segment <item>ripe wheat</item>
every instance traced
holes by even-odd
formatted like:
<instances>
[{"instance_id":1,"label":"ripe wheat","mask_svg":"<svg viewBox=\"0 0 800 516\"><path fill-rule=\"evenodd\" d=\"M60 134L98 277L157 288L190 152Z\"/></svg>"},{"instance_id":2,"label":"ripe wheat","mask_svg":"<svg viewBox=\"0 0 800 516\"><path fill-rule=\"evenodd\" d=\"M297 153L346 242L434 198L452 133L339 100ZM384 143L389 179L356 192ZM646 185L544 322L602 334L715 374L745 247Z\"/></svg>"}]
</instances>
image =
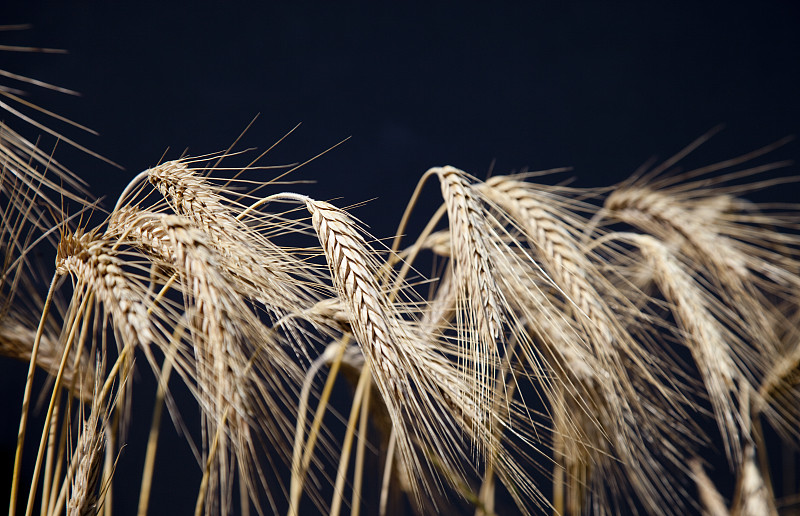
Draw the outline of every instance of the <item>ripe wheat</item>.
<instances>
[{"instance_id":1,"label":"ripe wheat","mask_svg":"<svg viewBox=\"0 0 800 516\"><path fill-rule=\"evenodd\" d=\"M107 218L93 226L68 218L55 196L78 203L85 188L61 166L47 166L46 155L10 130L0 130L0 186L3 199L0 353L30 361L12 489L11 513L22 502L44 515L113 513L115 490L131 488L113 480L114 470L132 467L121 451L133 420L129 401L139 382L132 373L136 356L144 356L159 386L138 513L146 514L157 447L160 407L164 403L203 471L194 514L306 513L313 505L321 512L436 512L553 514L619 513L678 514L700 505L709 514L774 514L777 508L766 465L770 456L761 418L796 445L800 418L798 304L800 262L797 206L775 210L739 200L736 195L769 185L769 180L736 186L727 183L775 168L771 165L741 169L710 179L709 174L759 158L758 152L677 176L665 174L674 159L612 191L540 186L525 175L495 177L483 182L452 166L432 168L422 177L439 179L443 202L413 244L400 248L415 193L391 250L380 248L353 215L333 204L296 193L260 192L278 185L241 180L252 168L229 170L219 165L229 154L164 162L133 179ZM36 460L22 454L28 426L35 364L54 376ZM30 296L41 321L24 318L13 300L34 289L32 250L41 248L55 252L52 286L44 302ZM740 487L734 500L725 502L700 459L718 440ZM172 395L174 370L202 412L200 428L188 428ZM20 493L23 461L35 464L27 502ZM288 201L303 209L275 210ZM342 391L342 377L354 390Z\"/></svg>"}]
</instances>

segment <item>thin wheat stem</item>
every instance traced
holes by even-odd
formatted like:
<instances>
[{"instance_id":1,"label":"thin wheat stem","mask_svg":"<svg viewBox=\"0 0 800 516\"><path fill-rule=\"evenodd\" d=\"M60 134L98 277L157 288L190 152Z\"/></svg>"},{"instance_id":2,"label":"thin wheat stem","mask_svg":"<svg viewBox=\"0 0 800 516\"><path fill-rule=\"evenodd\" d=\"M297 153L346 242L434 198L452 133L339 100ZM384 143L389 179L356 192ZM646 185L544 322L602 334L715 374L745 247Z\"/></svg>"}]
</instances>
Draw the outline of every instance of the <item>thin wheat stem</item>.
<instances>
[{"instance_id":1,"label":"thin wheat stem","mask_svg":"<svg viewBox=\"0 0 800 516\"><path fill-rule=\"evenodd\" d=\"M62 467L66 453L66 443L67 431L71 418L71 400L68 400L67 407L67 416L62 419L62 427L60 433L58 451L56 461L56 467L52 477L59 480L61 473ZM53 515L60 511L62 506L58 503L64 504L64 499L61 498L61 489L58 482L53 482L49 499L46 515ZM61 487L66 488L66 480L62 483Z\"/></svg>"},{"instance_id":2,"label":"thin wheat stem","mask_svg":"<svg viewBox=\"0 0 800 516\"><path fill-rule=\"evenodd\" d=\"M553 455L554 459L553 466L553 478L552 482L553 488L553 516L560 516L564 514L565 504L565 490L566 486L565 479L565 470L563 465L565 462L565 456L564 451L565 441L559 432L554 432Z\"/></svg>"},{"instance_id":3,"label":"thin wheat stem","mask_svg":"<svg viewBox=\"0 0 800 516\"><path fill-rule=\"evenodd\" d=\"M241 464L239 464L239 490L240 510L242 516L250 516L250 494L248 491L247 484L243 475L241 468Z\"/></svg>"},{"instance_id":4,"label":"thin wheat stem","mask_svg":"<svg viewBox=\"0 0 800 516\"><path fill-rule=\"evenodd\" d=\"M369 390L370 374L369 366L365 363L362 369L352 402L352 406L347 425L344 439L340 454L339 465L334 486L334 493L330 511L330 516L339 516L345 488L344 484L346 479L348 466L350 461L350 453L360 410L365 390ZM358 503L355 499L350 503Z\"/></svg>"},{"instance_id":5,"label":"thin wheat stem","mask_svg":"<svg viewBox=\"0 0 800 516\"><path fill-rule=\"evenodd\" d=\"M44 329L45 321L49 313L51 302L59 279L59 275L54 275L51 282L42 310L42 312L33 345L23 398L18 435L14 466L12 476L12 483L10 495L9 510L9 516L15 516L17 495L19 487L19 480L21 465L23 447L27 425L27 419L34 374L39 347Z\"/></svg>"},{"instance_id":6,"label":"thin wheat stem","mask_svg":"<svg viewBox=\"0 0 800 516\"><path fill-rule=\"evenodd\" d=\"M413 263L428 237L432 234L436 226L444 215L447 209L446 205L442 204L423 229L416 241L410 248L406 249L403 263L395 278L394 283L390 290L389 298L391 302L400 290L401 286L412 267ZM387 269L391 266L391 262L387 262Z\"/></svg>"},{"instance_id":7,"label":"thin wheat stem","mask_svg":"<svg viewBox=\"0 0 800 516\"><path fill-rule=\"evenodd\" d=\"M74 340L75 332L82 318L84 329L88 323L89 317L80 317L84 312L93 295L89 294L83 298L82 302L70 331L56 377L45 420L44 429L48 428L52 417L55 406L60 394L61 383L63 375ZM45 443L49 433L45 431L42 434L36 459L28 500L26 511L26 516L31 516L33 509L45 448Z\"/></svg>"},{"instance_id":8,"label":"thin wheat stem","mask_svg":"<svg viewBox=\"0 0 800 516\"><path fill-rule=\"evenodd\" d=\"M427 180L434 174L436 173L434 169L431 169L424 173L417 183L414 191L406 207L395 234L391 249L393 253L397 252L411 214L418 201L422 188Z\"/></svg>"},{"instance_id":9,"label":"thin wheat stem","mask_svg":"<svg viewBox=\"0 0 800 516\"><path fill-rule=\"evenodd\" d=\"M353 494L351 502L351 516L359 516L360 512L362 493L363 475L366 445L368 436L368 432L370 403L372 388L372 382L370 377L363 397L359 427L359 440L357 444L353 486ZM364 369L368 369L368 365L364 364Z\"/></svg>"},{"instance_id":10,"label":"thin wheat stem","mask_svg":"<svg viewBox=\"0 0 800 516\"><path fill-rule=\"evenodd\" d=\"M49 496L51 492L51 484L53 480L54 456L56 452L57 431L60 422L59 419L60 413L58 404L54 411L54 416L49 429L49 434L47 446L47 452L45 462L45 469L43 475L42 497L40 509L40 515L45 516L49 503Z\"/></svg>"},{"instance_id":11,"label":"thin wheat stem","mask_svg":"<svg viewBox=\"0 0 800 516\"><path fill-rule=\"evenodd\" d=\"M155 461L163 409L170 376L173 368L173 360L170 353L165 358L159 377L159 383L154 402L154 406L152 420L144 462L137 514L139 516L146 516L148 510L151 490L154 473Z\"/></svg>"},{"instance_id":12,"label":"thin wheat stem","mask_svg":"<svg viewBox=\"0 0 800 516\"><path fill-rule=\"evenodd\" d=\"M200 516L202 515L212 470L212 466L216 458L216 454L219 447L220 437L224 431L226 421L231 405L227 405L217 425L216 431L210 448L204 469L204 473L201 482L195 507L194 516Z\"/></svg>"},{"instance_id":13,"label":"thin wheat stem","mask_svg":"<svg viewBox=\"0 0 800 516\"><path fill-rule=\"evenodd\" d=\"M150 315L156 307L160 301L166 294L170 289L179 276L177 272L171 275L159 292L154 298L151 306L147 310L147 314Z\"/></svg>"},{"instance_id":14,"label":"thin wheat stem","mask_svg":"<svg viewBox=\"0 0 800 516\"><path fill-rule=\"evenodd\" d=\"M298 421L292 465L292 475L290 487L290 505L287 515L292 516L297 516L299 509L299 504L306 473L310 463L325 413L327 409L331 393L340 368L349 338L346 334L340 344L334 360L330 365L327 379L319 400L307 439L302 446L298 445L303 441L304 418L305 411L302 406L298 414ZM302 413L303 420L299 419Z\"/></svg>"},{"instance_id":15,"label":"thin wheat stem","mask_svg":"<svg viewBox=\"0 0 800 516\"><path fill-rule=\"evenodd\" d=\"M112 212L116 212L123 206L123 202L127 200L127 196L132 192L137 185L147 179L150 172L150 168L141 172L134 177L128 184L120 195L116 203Z\"/></svg>"},{"instance_id":16,"label":"thin wheat stem","mask_svg":"<svg viewBox=\"0 0 800 516\"><path fill-rule=\"evenodd\" d=\"M397 438L396 430L393 425L391 432L387 449L383 471L379 505L379 516L385 516L388 505L388 499L395 455Z\"/></svg>"},{"instance_id":17,"label":"thin wheat stem","mask_svg":"<svg viewBox=\"0 0 800 516\"><path fill-rule=\"evenodd\" d=\"M101 402L105 402L111 391L115 382L119 381L119 390L122 391L122 384L126 382L127 376L118 379L118 377L120 370L124 364L129 364L130 360L130 354L132 353L135 346L134 344L128 344L120 352L118 357L109 372L98 397Z\"/></svg>"}]
</instances>

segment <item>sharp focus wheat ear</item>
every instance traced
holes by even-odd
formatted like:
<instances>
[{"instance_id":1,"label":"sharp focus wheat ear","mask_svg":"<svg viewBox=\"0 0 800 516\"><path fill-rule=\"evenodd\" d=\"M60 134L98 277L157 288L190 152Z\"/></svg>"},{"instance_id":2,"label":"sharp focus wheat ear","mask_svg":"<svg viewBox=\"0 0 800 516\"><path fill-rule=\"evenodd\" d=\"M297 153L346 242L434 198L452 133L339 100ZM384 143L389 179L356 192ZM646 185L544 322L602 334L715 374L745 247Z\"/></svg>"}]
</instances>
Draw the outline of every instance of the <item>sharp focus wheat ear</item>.
<instances>
[{"instance_id":1,"label":"sharp focus wheat ear","mask_svg":"<svg viewBox=\"0 0 800 516\"><path fill-rule=\"evenodd\" d=\"M473 443L485 448L492 444L480 441L486 434L474 435L465 444L453 438L452 434L468 429L453 419L450 405L456 405L460 420L471 426L476 417L487 417L470 403L470 389L464 385L456 369L426 344L413 328L413 324L403 319L378 283L378 266L374 255L351 217L341 210L327 203L294 194L277 194L272 198L302 201L312 215L312 221L330 268L334 285L349 314L350 325L364 355L392 422L401 461L411 473L409 477L419 504L423 493L431 495L438 489L430 483L456 482L463 477L464 446Z\"/></svg>"},{"instance_id":2,"label":"sharp focus wheat ear","mask_svg":"<svg viewBox=\"0 0 800 516\"><path fill-rule=\"evenodd\" d=\"M269 237L291 231L301 233L308 230L306 226L289 223L278 216L268 217L260 216L252 207L244 208L226 199L223 194L225 190L215 186L181 161L170 161L147 171L148 179L162 194L176 213L187 217L208 235L208 243L217 253L233 280L232 284L241 295L257 301L270 311L274 321L302 306L309 306L320 299L316 292L327 294L318 274L309 262L296 256L302 252L296 248L292 254L272 243ZM309 255L318 254L318 250L308 250ZM307 354L304 348L300 353Z\"/></svg>"},{"instance_id":3,"label":"sharp focus wheat ear","mask_svg":"<svg viewBox=\"0 0 800 516\"><path fill-rule=\"evenodd\" d=\"M395 354L393 350L404 344L397 340L390 309L387 304L383 293L375 278L374 269L365 241L355 229L353 221L343 212L328 203L305 199L306 205L312 216L312 221L333 273L333 278L338 291L347 304L351 314L351 323L359 341L365 349L365 354L381 374L392 394L399 397L401 393L396 382L401 376L398 365L388 358Z\"/></svg>"},{"instance_id":4,"label":"sharp focus wheat ear","mask_svg":"<svg viewBox=\"0 0 800 516\"><path fill-rule=\"evenodd\" d=\"M312 222L328 261L336 288L349 311L351 325L369 363L377 386L387 404L398 438L404 463L409 465L417 463L412 452L411 437L407 433L400 406L410 393L406 389L406 376L411 371L404 371L398 355L409 344L399 332L397 320L392 316L392 310L375 278L377 269L364 239L358 232L352 219L339 209L327 203L306 198L302 198L312 216Z\"/></svg>"},{"instance_id":5,"label":"sharp focus wheat ear","mask_svg":"<svg viewBox=\"0 0 800 516\"><path fill-rule=\"evenodd\" d=\"M469 353L466 360L471 364L474 389L478 407L491 406L495 390L494 381L496 377L500 354L497 348L497 341L501 336L503 329L502 308L506 304L493 276L493 268L486 242L489 235L483 209L473 194L470 183L463 172L451 166L430 169L427 174L435 173L439 178L448 213L454 268L454 281L459 292L458 303L466 303L468 307L466 325L476 331L468 337Z\"/></svg>"},{"instance_id":6,"label":"sharp focus wheat ear","mask_svg":"<svg viewBox=\"0 0 800 516\"><path fill-rule=\"evenodd\" d=\"M106 311L111 314L124 345L145 346L154 341L154 334L149 316L142 296L135 292L125 271L123 260L112 251L110 243L95 232L84 233L80 232L64 235L58 247L58 254L56 260L56 269L59 274L70 274L77 280L76 290L87 289L95 293L104 306Z\"/></svg>"},{"instance_id":7,"label":"sharp focus wheat ear","mask_svg":"<svg viewBox=\"0 0 800 516\"><path fill-rule=\"evenodd\" d=\"M233 219L228 212L218 196L211 193L207 184L181 161L170 161L147 171L149 180L162 194L176 213L189 217L208 233L216 235L227 230L232 232L238 229L238 225L232 223Z\"/></svg>"}]
</instances>

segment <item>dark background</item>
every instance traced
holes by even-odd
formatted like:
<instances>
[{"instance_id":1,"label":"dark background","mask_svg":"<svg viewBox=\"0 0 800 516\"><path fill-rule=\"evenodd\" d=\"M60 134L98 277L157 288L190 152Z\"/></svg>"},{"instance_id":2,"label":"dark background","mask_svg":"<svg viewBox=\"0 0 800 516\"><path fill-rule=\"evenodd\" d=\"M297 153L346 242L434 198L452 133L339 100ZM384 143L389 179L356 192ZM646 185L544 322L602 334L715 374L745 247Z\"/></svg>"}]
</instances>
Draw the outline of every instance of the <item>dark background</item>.
<instances>
[{"instance_id":1,"label":"dark background","mask_svg":"<svg viewBox=\"0 0 800 516\"><path fill-rule=\"evenodd\" d=\"M295 178L317 182L292 188L343 205L378 198L355 211L377 237L391 235L419 176L429 167L451 164L478 176L515 170L571 166L579 186L604 186L623 179L654 154L664 159L720 123L727 127L687 161L695 166L722 160L797 133L800 128L800 12L795 1L666 3L615 2L529 3L500 7L476 2L415 6L381 2L357 4L322 3L248 4L241 2L24 2L0 7L0 23L32 23L31 31L0 33L0 44L67 48L69 55L0 53L0 68L77 90L82 99L5 81L30 91L29 99L102 133L97 138L39 116L41 120L124 167L124 172L59 143L56 158L87 180L109 208L131 176L167 157L176 158L186 149L194 155L224 150L259 112L261 116L240 145L266 148L299 122L304 124L264 160L267 165L305 160L350 136L349 141L293 174ZM153 514L184 514L192 508L200 475L178 437L163 436L176 458L159 463ZM0 361L0 432L3 460L13 453L25 365ZM797 201L794 186L761 194L760 200ZM39 133L9 115L2 115L11 126L34 138ZM797 142L775 152L775 159L797 159ZM121 510L128 501L118 487L119 514L132 514L135 509ZM132 442L125 454L135 461L141 445ZM51 149L55 140L45 137L41 146Z\"/></svg>"}]
</instances>

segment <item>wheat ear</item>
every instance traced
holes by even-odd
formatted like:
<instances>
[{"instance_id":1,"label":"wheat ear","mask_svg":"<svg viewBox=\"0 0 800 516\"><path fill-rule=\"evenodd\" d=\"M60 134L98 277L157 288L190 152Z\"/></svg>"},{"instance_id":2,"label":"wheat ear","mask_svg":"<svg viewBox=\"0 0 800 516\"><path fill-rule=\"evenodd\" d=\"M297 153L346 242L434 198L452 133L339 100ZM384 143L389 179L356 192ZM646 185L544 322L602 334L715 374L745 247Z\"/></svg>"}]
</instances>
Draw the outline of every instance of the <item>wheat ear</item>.
<instances>
[{"instance_id":1,"label":"wheat ear","mask_svg":"<svg viewBox=\"0 0 800 516\"><path fill-rule=\"evenodd\" d=\"M81 418L80 431L74 454L69 469L73 472L71 484L71 494L66 506L68 516L81 516L99 513L98 500L98 487L102 465L103 452L106 446L106 434L109 424L109 410L110 400L100 400L100 377L95 380L90 414L86 419Z\"/></svg>"},{"instance_id":2,"label":"wheat ear","mask_svg":"<svg viewBox=\"0 0 800 516\"><path fill-rule=\"evenodd\" d=\"M463 171L451 166L445 166L429 169L422 179L434 174L439 178L442 194L446 204L450 228L454 282L458 291L457 306L466 305L464 325L459 325L463 342L467 343L468 353L463 354L471 372L472 390L479 411L476 423L492 425L491 418L487 416L494 399L495 387L494 382L497 377L497 367L500 361L500 353L497 347L497 340L501 338L503 330L503 308L506 304L495 282L492 263L487 245L488 229L483 208L473 193L469 179Z\"/></svg>"},{"instance_id":3,"label":"wheat ear","mask_svg":"<svg viewBox=\"0 0 800 516\"><path fill-rule=\"evenodd\" d=\"M671 195L670 191L657 191L650 188L634 186L617 190L606 199L604 209L613 217L662 239L677 242L682 252L693 260L698 270L703 270L715 286L725 293L729 300L727 304L739 317L737 325L757 349L741 357L747 361L748 369L760 373L765 367L763 357L775 354L779 346L779 339L776 333L777 322L781 317L758 288L761 282L751 271L761 271L769 269L769 264L742 250L742 243L720 233L714 220L702 220L694 216L693 206L702 205L702 191L692 194L701 200L684 200L679 194Z\"/></svg>"},{"instance_id":4,"label":"wheat ear","mask_svg":"<svg viewBox=\"0 0 800 516\"><path fill-rule=\"evenodd\" d=\"M436 364L419 355L420 338L398 312L378 283L379 266L372 251L359 231L355 222L348 214L328 203L295 194L284 193L272 196L267 200L286 200L303 203L312 215L312 221L331 271L333 283L343 304L347 309L351 328L362 350L379 392L391 419L402 463L411 470L412 489L419 504L422 489L431 494L433 487L426 479L431 478L425 473L431 466L416 448L422 447L422 454L435 453L445 470L459 471L456 457L462 457L456 449L461 445L447 435L456 430L455 422L443 414L441 387L448 382L438 377L441 372L443 377L453 377L456 371L445 363L443 371L431 369ZM468 393L467 388L461 388L461 394Z\"/></svg>"},{"instance_id":5,"label":"wheat ear","mask_svg":"<svg viewBox=\"0 0 800 516\"><path fill-rule=\"evenodd\" d=\"M739 462L741 455L740 445L742 441L741 424L737 419L738 411L734 394L740 380L744 380L734 362L731 346L727 344L736 338L727 332L710 310L708 298L666 246L652 237L644 235L630 235L631 240L638 246L649 265L657 285L667 300L671 302L684 339L693 356L705 384L723 438L724 448L729 459L734 464Z\"/></svg>"},{"instance_id":6,"label":"wheat ear","mask_svg":"<svg viewBox=\"0 0 800 516\"><path fill-rule=\"evenodd\" d=\"M111 250L113 242L104 239L94 231L86 233L79 231L71 234L65 234L59 243L56 261L56 270L59 275L71 274L77 279L76 292L83 288L95 293L104 306L107 312L111 314L124 345L145 346L154 341L154 333L144 300L133 288L129 276L124 270L125 262Z\"/></svg>"},{"instance_id":7,"label":"wheat ear","mask_svg":"<svg viewBox=\"0 0 800 516\"><path fill-rule=\"evenodd\" d=\"M236 279L235 286L242 295L256 300L275 312L276 319L300 306L307 306L319 299L310 294L315 290L324 290L312 267L305 261L294 256L272 243L269 237L287 232L292 226L278 217L260 217L253 207L241 207L225 198L225 190L214 186L183 161L170 161L146 171L148 179L162 194L175 213L188 217L209 236L209 243L226 260L229 273ZM307 228L300 226L294 230L302 233Z\"/></svg>"},{"instance_id":8,"label":"wheat ear","mask_svg":"<svg viewBox=\"0 0 800 516\"><path fill-rule=\"evenodd\" d=\"M195 358L194 374L199 386L198 399L204 408L209 435L215 435L217 458L209 463L217 465L208 484L212 491L205 499L206 507L217 502L215 488L218 478L222 496L220 511L227 512L232 484L226 473L234 464L227 455L233 450L242 478L255 502L257 481L263 477L254 459L256 454L250 434L251 426L264 431L278 450L282 450L289 425L284 414L290 406L291 385L301 375L276 338L276 334L268 330L239 295L224 267L225 261L210 243L210 237L186 217L153 213L124 207L119 209L109 221L109 231L150 255L154 261L164 267L173 268L182 280L187 312L192 315L193 343ZM229 446L229 433L235 442ZM259 412L264 417L254 418Z\"/></svg>"},{"instance_id":9,"label":"wheat ear","mask_svg":"<svg viewBox=\"0 0 800 516\"><path fill-rule=\"evenodd\" d=\"M529 242L533 252L518 259L496 260L498 275L513 295L507 296L522 314L521 319L534 328L537 338L548 352L541 357L555 375L550 396L559 435L557 455L562 454L568 471L568 504L572 513L582 510L583 483L590 479L598 485L610 471L620 479L617 489L626 484L655 510L662 496L664 500L675 498L664 488L666 470L659 462L660 458L675 462L669 453L657 455L646 443L643 433L670 440L678 436L680 427L672 410L680 399L662 379L662 367L657 358L630 333L628 316L638 312L604 277L594 262L595 258L583 250L579 240L581 220L564 208L577 203L541 187L509 177L498 176L478 187L499 213L494 220L506 221L510 237ZM620 469L603 456L607 454L620 458ZM562 298L560 307L553 305L557 298ZM531 349L527 355L532 358L537 353ZM638 429L629 422L636 418ZM519 280L532 277L527 283Z\"/></svg>"}]
</instances>

